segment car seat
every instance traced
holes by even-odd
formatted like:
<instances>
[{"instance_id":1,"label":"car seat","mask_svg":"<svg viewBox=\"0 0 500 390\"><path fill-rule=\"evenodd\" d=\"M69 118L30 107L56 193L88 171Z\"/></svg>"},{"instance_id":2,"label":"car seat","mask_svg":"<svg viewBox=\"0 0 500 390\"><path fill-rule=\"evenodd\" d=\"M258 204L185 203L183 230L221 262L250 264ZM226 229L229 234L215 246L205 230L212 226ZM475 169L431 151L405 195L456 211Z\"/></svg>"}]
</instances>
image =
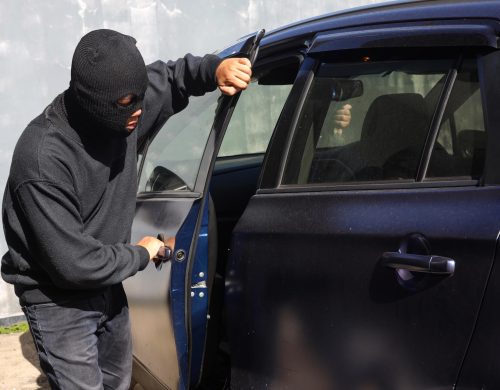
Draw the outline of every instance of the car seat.
<instances>
[{"instance_id":1,"label":"car seat","mask_svg":"<svg viewBox=\"0 0 500 390\"><path fill-rule=\"evenodd\" d=\"M358 180L389 179L402 179L415 177L423 147L426 139L431 118L430 112L422 95L415 93L403 93L399 94L388 94L377 97L370 106L363 123L360 141L360 154L362 166L356 168L356 176ZM372 177L377 171L379 177Z\"/></svg>"}]
</instances>

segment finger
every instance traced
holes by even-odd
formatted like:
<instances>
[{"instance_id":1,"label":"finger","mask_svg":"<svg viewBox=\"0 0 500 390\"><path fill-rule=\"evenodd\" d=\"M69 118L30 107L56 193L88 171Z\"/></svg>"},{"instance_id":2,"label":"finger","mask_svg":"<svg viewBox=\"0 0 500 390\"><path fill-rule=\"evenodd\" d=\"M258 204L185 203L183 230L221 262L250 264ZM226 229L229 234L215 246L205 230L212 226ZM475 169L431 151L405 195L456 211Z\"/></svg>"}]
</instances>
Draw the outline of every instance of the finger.
<instances>
[{"instance_id":1,"label":"finger","mask_svg":"<svg viewBox=\"0 0 500 390\"><path fill-rule=\"evenodd\" d=\"M230 96L232 96L239 92L236 88L228 86L220 86L219 88L223 94Z\"/></svg>"},{"instance_id":2,"label":"finger","mask_svg":"<svg viewBox=\"0 0 500 390\"><path fill-rule=\"evenodd\" d=\"M351 109L345 106L341 108L336 111L344 113L349 114L351 113Z\"/></svg>"},{"instance_id":3,"label":"finger","mask_svg":"<svg viewBox=\"0 0 500 390\"><path fill-rule=\"evenodd\" d=\"M231 86L241 90L244 89L246 89L248 85L249 84L235 77L232 77L234 78L229 79L227 83L224 84L227 86Z\"/></svg>"},{"instance_id":4,"label":"finger","mask_svg":"<svg viewBox=\"0 0 500 390\"><path fill-rule=\"evenodd\" d=\"M251 78L250 75L241 71L238 70L233 73L233 74L235 77L247 83L250 82Z\"/></svg>"},{"instance_id":5,"label":"finger","mask_svg":"<svg viewBox=\"0 0 500 390\"><path fill-rule=\"evenodd\" d=\"M336 121L335 124L336 127L339 127L344 129L348 127L349 126L349 122L345 121Z\"/></svg>"},{"instance_id":6,"label":"finger","mask_svg":"<svg viewBox=\"0 0 500 390\"><path fill-rule=\"evenodd\" d=\"M252 70L250 66L248 66L240 64L236 64L235 69L239 71L247 74L250 75L252 74Z\"/></svg>"},{"instance_id":7,"label":"finger","mask_svg":"<svg viewBox=\"0 0 500 390\"><path fill-rule=\"evenodd\" d=\"M350 111L346 110L337 110L335 113L335 115L342 115L346 117L351 117L351 115Z\"/></svg>"},{"instance_id":8,"label":"finger","mask_svg":"<svg viewBox=\"0 0 500 390\"><path fill-rule=\"evenodd\" d=\"M249 59L247 58L241 57L239 58L238 59L238 63L245 65L249 67L251 67L251 63Z\"/></svg>"},{"instance_id":9,"label":"finger","mask_svg":"<svg viewBox=\"0 0 500 390\"><path fill-rule=\"evenodd\" d=\"M346 115L336 115L335 118L336 121L348 121L350 118L350 116Z\"/></svg>"},{"instance_id":10,"label":"finger","mask_svg":"<svg viewBox=\"0 0 500 390\"><path fill-rule=\"evenodd\" d=\"M345 104L342 108L345 110L350 110L352 109L352 105L348 104Z\"/></svg>"},{"instance_id":11,"label":"finger","mask_svg":"<svg viewBox=\"0 0 500 390\"><path fill-rule=\"evenodd\" d=\"M175 237L168 237L170 238L166 239L166 247L167 245L170 249L174 249L175 247Z\"/></svg>"}]
</instances>

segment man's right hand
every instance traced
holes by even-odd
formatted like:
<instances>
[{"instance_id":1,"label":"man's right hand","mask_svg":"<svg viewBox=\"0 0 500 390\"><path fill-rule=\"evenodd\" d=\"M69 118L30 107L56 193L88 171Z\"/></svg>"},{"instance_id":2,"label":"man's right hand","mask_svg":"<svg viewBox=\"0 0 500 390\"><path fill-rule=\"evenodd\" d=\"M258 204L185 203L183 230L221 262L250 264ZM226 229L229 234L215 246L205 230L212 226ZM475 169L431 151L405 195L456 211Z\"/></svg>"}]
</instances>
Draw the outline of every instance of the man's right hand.
<instances>
[{"instance_id":1,"label":"man's right hand","mask_svg":"<svg viewBox=\"0 0 500 390\"><path fill-rule=\"evenodd\" d=\"M349 126L351 122L351 113L352 105L348 104L344 104L342 108L337 110L335 113L335 128L346 129L344 128L350 127Z\"/></svg>"},{"instance_id":2,"label":"man's right hand","mask_svg":"<svg viewBox=\"0 0 500 390\"><path fill-rule=\"evenodd\" d=\"M150 260L153 260L158 254L159 249L165 246L165 244L161 241L155 238L150 236L145 236L147 237L142 238L136 245L144 247L148 251L150 256Z\"/></svg>"},{"instance_id":3,"label":"man's right hand","mask_svg":"<svg viewBox=\"0 0 500 390\"><path fill-rule=\"evenodd\" d=\"M246 89L251 79L252 72L250 60L246 58L230 58L222 61L216 69L216 78L218 86L222 93L226 95L232 96L242 90Z\"/></svg>"}]
</instances>

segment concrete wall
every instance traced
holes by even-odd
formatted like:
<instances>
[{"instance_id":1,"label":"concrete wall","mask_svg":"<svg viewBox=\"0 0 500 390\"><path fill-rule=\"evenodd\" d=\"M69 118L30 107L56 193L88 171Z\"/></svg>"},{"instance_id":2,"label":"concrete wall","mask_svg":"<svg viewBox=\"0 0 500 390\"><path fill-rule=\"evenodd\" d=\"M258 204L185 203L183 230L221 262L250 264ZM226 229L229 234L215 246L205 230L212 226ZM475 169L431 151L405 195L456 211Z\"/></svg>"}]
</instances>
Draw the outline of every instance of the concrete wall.
<instances>
[{"instance_id":1,"label":"concrete wall","mask_svg":"<svg viewBox=\"0 0 500 390\"><path fill-rule=\"evenodd\" d=\"M67 87L69 81L71 57L75 46L82 35L95 28L110 28L134 36L147 64L159 58L166 60L176 58L188 52L202 54L222 48L244 35L261 28L271 29L301 19L346 8L380 2L380 0L288 0L265 1L261 0L194 0L186 1L164 0L54 0L47 1L31 0L2 0L0 15L0 134L0 187L4 189L15 143L28 122L42 111L53 98ZM20 309L12 287L0 280L0 318L13 316L20 313ZM0 234L0 252L5 254L6 248L4 236Z\"/></svg>"}]
</instances>

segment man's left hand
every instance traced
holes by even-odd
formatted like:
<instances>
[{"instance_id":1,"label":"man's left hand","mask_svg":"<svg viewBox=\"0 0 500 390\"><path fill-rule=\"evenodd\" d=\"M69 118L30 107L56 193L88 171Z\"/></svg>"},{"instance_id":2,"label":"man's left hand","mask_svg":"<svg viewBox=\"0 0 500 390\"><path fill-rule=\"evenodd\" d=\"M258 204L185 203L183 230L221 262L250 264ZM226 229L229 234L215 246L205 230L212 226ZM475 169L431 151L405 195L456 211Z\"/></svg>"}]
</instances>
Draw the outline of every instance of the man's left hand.
<instances>
[{"instance_id":1,"label":"man's left hand","mask_svg":"<svg viewBox=\"0 0 500 390\"><path fill-rule=\"evenodd\" d=\"M252 73L250 61L246 58L230 58L222 61L216 70L216 77L218 86L222 93L231 96L247 88L249 82L250 82Z\"/></svg>"}]
</instances>

